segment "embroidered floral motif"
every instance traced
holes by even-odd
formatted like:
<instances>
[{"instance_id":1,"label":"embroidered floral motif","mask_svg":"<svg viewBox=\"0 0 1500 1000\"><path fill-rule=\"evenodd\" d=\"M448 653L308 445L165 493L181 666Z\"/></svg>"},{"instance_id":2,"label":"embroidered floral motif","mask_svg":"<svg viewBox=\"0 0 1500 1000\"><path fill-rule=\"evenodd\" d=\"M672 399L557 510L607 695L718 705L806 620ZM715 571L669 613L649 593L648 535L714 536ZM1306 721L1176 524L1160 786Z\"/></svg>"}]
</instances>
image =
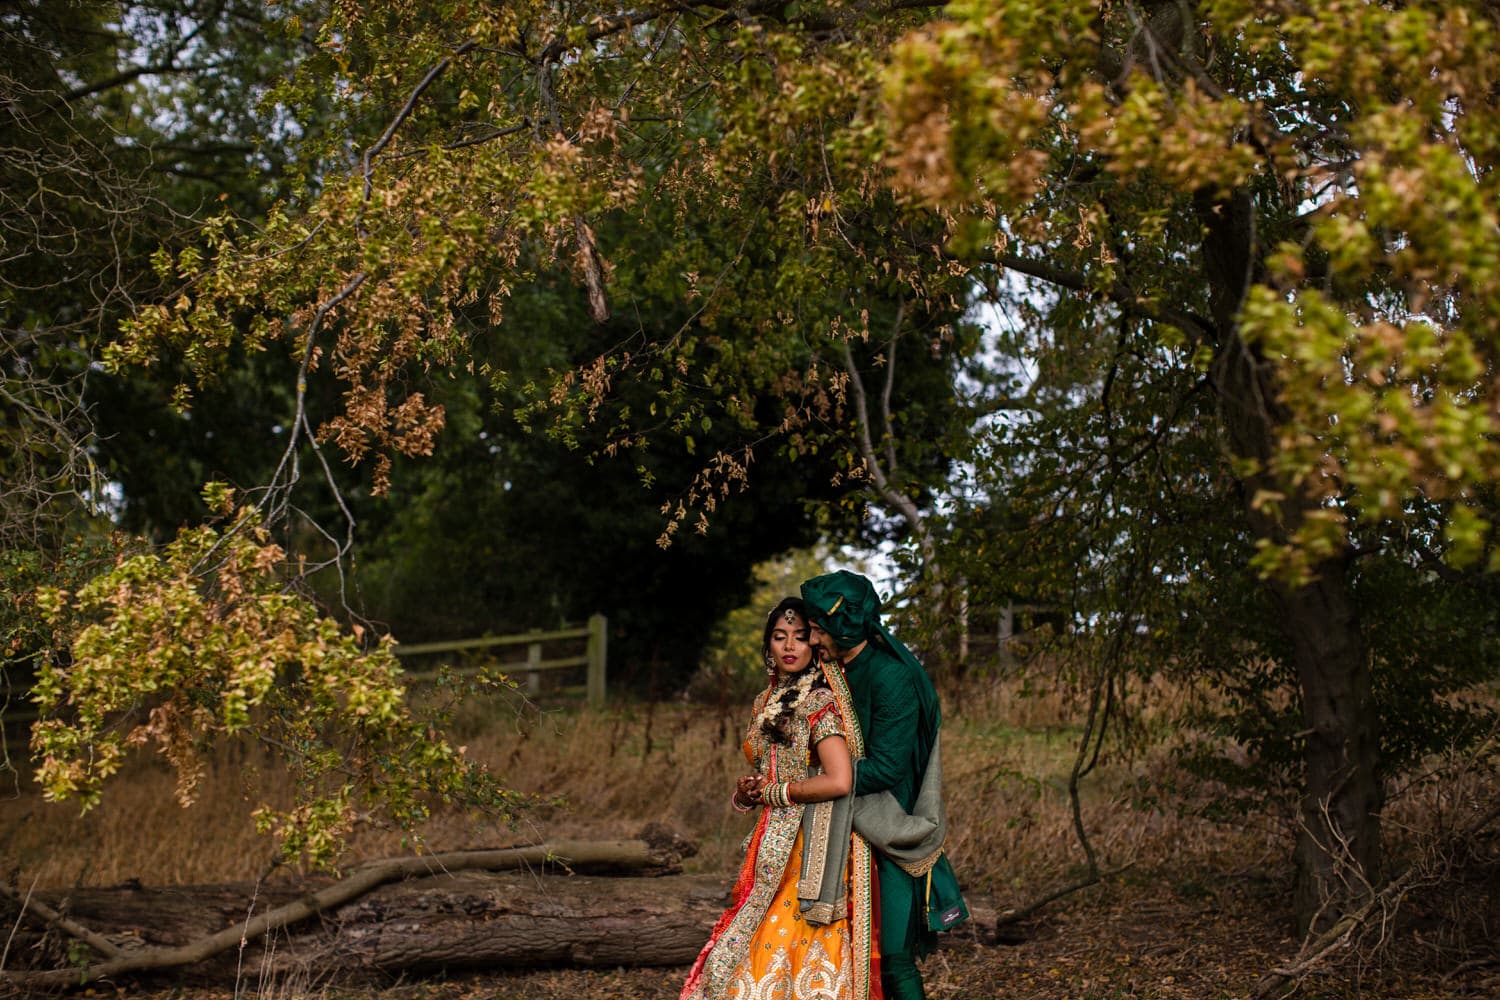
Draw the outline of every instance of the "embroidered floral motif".
<instances>
[{"instance_id":1,"label":"embroidered floral motif","mask_svg":"<svg viewBox=\"0 0 1500 1000\"><path fill-rule=\"evenodd\" d=\"M823 739L833 736L845 736L842 717L836 704L833 699L832 692L828 692L829 699L827 704L810 717L810 741L814 746Z\"/></svg>"},{"instance_id":2,"label":"embroidered floral motif","mask_svg":"<svg viewBox=\"0 0 1500 1000\"><path fill-rule=\"evenodd\" d=\"M847 962L836 962L820 941L814 940L801 959L800 964L795 967L792 952L778 951L768 959L762 974L757 978L748 965L739 967L725 994L727 1000L848 1000L851 981ZM846 955L849 942L846 932L836 939Z\"/></svg>"}]
</instances>

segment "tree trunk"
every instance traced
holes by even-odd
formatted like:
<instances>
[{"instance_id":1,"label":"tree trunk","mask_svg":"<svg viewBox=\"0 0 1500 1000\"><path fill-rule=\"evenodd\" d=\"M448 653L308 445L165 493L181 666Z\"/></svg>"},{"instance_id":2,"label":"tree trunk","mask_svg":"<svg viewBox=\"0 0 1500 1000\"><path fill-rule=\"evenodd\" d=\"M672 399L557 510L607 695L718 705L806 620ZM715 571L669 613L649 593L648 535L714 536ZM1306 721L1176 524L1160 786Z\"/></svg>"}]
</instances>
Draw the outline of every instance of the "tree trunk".
<instances>
[{"instance_id":1,"label":"tree trunk","mask_svg":"<svg viewBox=\"0 0 1500 1000\"><path fill-rule=\"evenodd\" d=\"M526 872L465 871L382 885L359 898L300 925L282 928L188 964L168 966L173 975L202 983L230 983L251 979L338 981L447 970L561 964L605 967L690 964L728 901L731 878L723 874L665 876L652 878L542 875ZM177 950L225 930L242 927L249 916L304 898L310 889L243 884L154 888L130 886L39 892L35 897L108 938L126 955ZM11 943L9 968L0 974L0 985L27 987L82 985L77 970L16 972L17 960L39 953L42 933L23 923ZM144 963L128 973L149 975L155 967Z\"/></svg>"},{"instance_id":2,"label":"tree trunk","mask_svg":"<svg viewBox=\"0 0 1500 1000\"><path fill-rule=\"evenodd\" d=\"M1272 582L1282 630L1292 646L1307 739L1304 753L1305 783L1295 858L1298 876L1293 903L1300 932L1320 930L1365 899L1380 877L1380 814L1383 797L1378 775L1378 716L1373 696L1368 652L1349 585L1347 551L1316 565L1312 581L1299 589ZM1259 493L1286 491L1269 470L1283 418L1271 365L1240 334L1236 318L1257 267L1251 199L1243 193L1223 200L1200 196L1199 213L1205 228L1204 263L1217 342L1211 374L1229 444L1236 457L1254 461L1257 470L1240 481L1248 522L1257 540L1282 545L1323 502L1314 496L1290 495L1273 510L1256 505Z\"/></svg>"},{"instance_id":3,"label":"tree trunk","mask_svg":"<svg viewBox=\"0 0 1500 1000\"><path fill-rule=\"evenodd\" d=\"M524 874L470 872L448 879L395 885L340 910L313 934L278 947L274 966L282 972L335 971L354 976L370 972L431 972L459 968L536 966L557 964L598 967L677 965L692 963L729 898L730 880L721 874L637 879L590 877L538 877Z\"/></svg>"},{"instance_id":4,"label":"tree trunk","mask_svg":"<svg viewBox=\"0 0 1500 1000\"><path fill-rule=\"evenodd\" d=\"M1332 562L1320 565L1316 581L1294 592L1277 592L1284 627L1293 643L1306 734L1305 785L1295 856L1297 870L1294 905L1301 933L1319 932L1367 898L1379 882L1381 866L1380 815L1384 796L1378 776L1377 708L1374 701L1368 653L1350 596L1345 565Z\"/></svg>"},{"instance_id":5,"label":"tree trunk","mask_svg":"<svg viewBox=\"0 0 1500 1000\"><path fill-rule=\"evenodd\" d=\"M898 463L895 426L892 419L891 404L897 360L897 350L906 311L904 301L898 307L894 328L884 353L885 380L880 399L881 428L874 426L864 381L848 344L843 344L843 363L849 380L860 451L876 495L902 516L918 543L921 554L921 576L929 581L931 605L924 622L927 641L921 643L923 664L932 675L962 679L968 668L969 628L967 581L960 577L948 580L937 554L937 541L914 497L897 487ZM883 444L883 454L876 449L877 440Z\"/></svg>"},{"instance_id":6,"label":"tree trunk","mask_svg":"<svg viewBox=\"0 0 1500 1000\"><path fill-rule=\"evenodd\" d=\"M181 969L198 978L241 981L247 968L269 975L331 976L362 972L565 961L575 964L658 964L689 960L722 906L724 877L593 879L584 872L657 876L680 872L680 860L697 852L695 845L652 823L635 840L573 841L382 859L361 865L337 881L299 887L249 884L148 889L132 883L116 888L25 892L0 883L0 899L13 904L15 916L0 907L0 917L13 926L0 967L0 988L68 987L126 976Z\"/></svg>"}]
</instances>

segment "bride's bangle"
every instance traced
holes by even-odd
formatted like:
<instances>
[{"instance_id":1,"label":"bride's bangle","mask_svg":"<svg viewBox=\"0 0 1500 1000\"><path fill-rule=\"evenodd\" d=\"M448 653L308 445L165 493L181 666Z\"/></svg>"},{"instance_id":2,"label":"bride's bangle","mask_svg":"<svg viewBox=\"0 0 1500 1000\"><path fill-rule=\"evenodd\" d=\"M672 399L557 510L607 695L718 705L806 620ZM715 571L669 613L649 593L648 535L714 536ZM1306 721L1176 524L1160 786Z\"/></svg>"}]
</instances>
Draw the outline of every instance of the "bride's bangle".
<instances>
[{"instance_id":1,"label":"bride's bangle","mask_svg":"<svg viewBox=\"0 0 1500 1000\"><path fill-rule=\"evenodd\" d=\"M738 788L731 793L731 804L736 811L742 813L748 813L754 807L751 805L741 805Z\"/></svg>"}]
</instances>

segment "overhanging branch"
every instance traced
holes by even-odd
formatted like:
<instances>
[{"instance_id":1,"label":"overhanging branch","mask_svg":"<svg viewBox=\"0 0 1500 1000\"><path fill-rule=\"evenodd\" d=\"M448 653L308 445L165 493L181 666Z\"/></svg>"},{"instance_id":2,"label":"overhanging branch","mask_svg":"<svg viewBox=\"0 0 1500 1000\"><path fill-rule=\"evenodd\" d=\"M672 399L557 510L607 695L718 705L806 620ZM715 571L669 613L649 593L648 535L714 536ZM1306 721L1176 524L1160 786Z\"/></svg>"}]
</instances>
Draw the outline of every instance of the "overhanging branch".
<instances>
[{"instance_id":1,"label":"overhanging branch","mask_svg":"<svg viewBox=\"0 0 1500 1000\"><path fill-rule=\"evenodd\" d=\"M1190 312L1146 301L1140 294L1121 281L1103 289L1090 283L1085 274L1060 268L1043 261L1011 254L986 251L976 255L953 259L969 265L993 265L1017 272L1067 290L1103 297L1129 315L1154 322L1165 323L1176 327L1193 340L1213 340L1214 328L1210 320Z\"/></svg>"}]
</instances>

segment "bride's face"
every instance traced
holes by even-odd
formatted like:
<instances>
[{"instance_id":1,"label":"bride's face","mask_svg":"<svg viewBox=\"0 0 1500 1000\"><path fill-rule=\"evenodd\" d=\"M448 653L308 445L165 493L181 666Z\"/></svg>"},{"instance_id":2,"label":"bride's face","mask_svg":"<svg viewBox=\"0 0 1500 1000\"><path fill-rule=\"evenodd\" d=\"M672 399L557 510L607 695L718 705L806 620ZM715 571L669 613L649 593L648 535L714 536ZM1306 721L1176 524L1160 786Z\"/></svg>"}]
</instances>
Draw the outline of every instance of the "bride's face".
<instances>
[{"instance_id":1,"label":"bride's face","mask_svg":"<svg viewBox=\"0 0 1500 1000\"><path fill-rule=\"evenodd\" d=\"M809 627L806 621L793 613L787 612L773 625L769 645L772 658L779 673L786 674L796 674L806 669L812 662L813 650L809 640Z\"/></svg>"}]
</instances>

